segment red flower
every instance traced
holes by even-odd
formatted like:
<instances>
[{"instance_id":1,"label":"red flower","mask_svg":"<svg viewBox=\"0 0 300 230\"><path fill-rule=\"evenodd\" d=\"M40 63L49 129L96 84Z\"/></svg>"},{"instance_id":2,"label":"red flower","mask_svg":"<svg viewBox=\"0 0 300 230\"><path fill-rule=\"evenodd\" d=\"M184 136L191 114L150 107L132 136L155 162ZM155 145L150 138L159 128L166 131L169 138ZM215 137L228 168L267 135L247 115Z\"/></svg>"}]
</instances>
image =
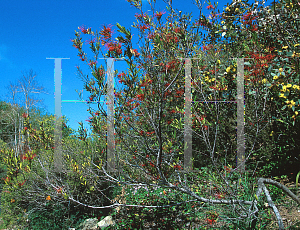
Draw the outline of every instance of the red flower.
<instances>
[{"instance_id":1,"label":"red flower","mask_svg":"<svg viewBox=\"0 0 300 230\"><path fill-rule=\"evenodd\" d=\"M215 196L216 198L220 199L224 197L222 194L218 193L216 193Z\"/></svg>"},{"instance_id":2,"label":"red flower","mask_svg":"<svg viewBox=\"0 0 300 230\"><path fill-rule=\"evenodd\" d=\"M137 98L141 101L143 101L145 97L144 94L140 94L136 96L138 97Z\"/></svg>"},{"instance_id":3,"label":"red flower","mask_svg":"<svg viewBox=\"0 0 300 230\"><path fill-rule=\"evenodd\" d=\"M258 31L258 28L254 25L252 29L253 33L255 31Z\"/></svg>"},{"instance_id":4,"label":"red flower","mask_svg":"<svg viewBox=\"0 0 300 230\"><path fill-rule=\"evenodd\" d=\"M174 165L174 167L173 165L174 169L178 168L180 170L182 167L179 165Z\"/></svg>"},{"instance_id":5,"label":"red flower","mask_svg":"<svg viewBox=\"0 0 300 230\"><path fill-rule=\"evenodd\" d=\"M25 127L24 126L24 130L27 130L29 128Z\"/></svg>"},{"instance_id":6,"label":"red flower","mask_svg":"<svg viewBox=\"0 0 300 230\"><path fill-rule=\"evenodd\" d=\"M216 221L214 219L210 219L208 218L206 219L209 224L211 225Z\"/></svg>"},{"instance_id":7,"label":"red flower","mask_svg":"<svg viewBox=\"0 0 300 230\"><path fill-rule=\"evenodd\" d=\"M29 160L32 160L35 156L36 158L36 154L35 153L32 157L28 157Z\"/></svg>"},{"instance_id":8,"label":"red flower","mask_svg":"<svg viewBox=\"0 0 300 230\"><path fill-rule=\"evenodd\" d=\"M209 9L213 9L215 8L211 5L210 5L205 8Z\"/></svg>"},{"instance_id":9,"label":"red flower","mask_svg":"<svg viewBox=\"0 0 300 230\"><path fill-rule=\"evenodd\" d=\"M135 158L137 157L133 156L134 159L137 159Z\"/></svg>"},{"instance_id":10,"label":"red flower","mask_svg":"<svg viewBox=\"0 0 300 230\"><path fill-rule=\"evenodd\" d=\"M225 166L224 167L226 171L226 172L230 173L231 169L229 167Z\"/></svg>"},{"instance_id":11,"label":"red flower","mask_svg":"<svg viewBox=\"0 0 300 230\"><path fill-rule=\"evenodd\" d=\"M178 27L176 28L175 28L174 32L177 33L178 33L182 30Z\"/></svg>"},{"instance_id":12,"label":"red flower","mask_svg":"<svg viewBox=\"0 0 300 230\"><path fill-rule=\"evenodd\" d=\"M90 28L86 28L85 26L82 26L77 28L80 29L82 33L87 34L89 34L90 30L91 32Z\"/></svg>"},{"instance_id":13,"label":"red flower","mask_svg":"<svg viewBox=\"0 0 300 230\"><path fill-rule=\"evenodd\" d=\"M26 160L27 158L25 155L21 154L20 155L20 159L22 160Z\"/></svg>"},{"instance_id":14,"label":"red flower","mask_svg":"<svg viewBox=\"0 0 300 230\"><path fill-rule=\"evenodd\" d=\"M22 115L23 118L27 118L28 116L28 114L24 113Z\"/></svg>"},{"instance_id":15,"label":"red flower","mask_svg":"<svg viewBox=\"0 0 300 230\"><path fill-rule=\"evenodd\" d=\"M23 186L26 181L26 180L22 183L17 184L19 185L19 187Z\"/></svg>"},{"instance_id":16,"label":"red flower","mask_svg":"<svg viewBox=\"0 0 300 230\"><path fill-rule=\"evenodd\" d=\"M132 54L136 57L139 57L140 56L140 52L139 54L137 49L132 49L130 50Z\"/></svg>"},{"instance_id":17,"label":"red flower","mask_svg":"<svg viewBox=\"0 0 300 230\"><path fill-rule=\"evenodd\" d=\"M143 32L150 27L146 26L147 25L141 25L143 26L139 26L140 30L144 31Z\"/></svg>"},{"instance_id":18,"label":"red flower","mask_svg":"<svg viewBox=\"0 0 300 230\"><path fill-rule=\"evenodd\" d=\"M94 61L91 61L87 64L91 66L92 66L96 64L98 62Z\"/></svg>"},{"instance_id":19,"label":"red flower","mask_svg":"<svg viewBox=\"0 0 300 230\"><path fill-rule=\"evenodd\" d=\"M165 14L165 12L157 12L157 14L156 12L154 16L158 18L156 19L160 20L163 14Z\"/></svg>"}]
</instances>

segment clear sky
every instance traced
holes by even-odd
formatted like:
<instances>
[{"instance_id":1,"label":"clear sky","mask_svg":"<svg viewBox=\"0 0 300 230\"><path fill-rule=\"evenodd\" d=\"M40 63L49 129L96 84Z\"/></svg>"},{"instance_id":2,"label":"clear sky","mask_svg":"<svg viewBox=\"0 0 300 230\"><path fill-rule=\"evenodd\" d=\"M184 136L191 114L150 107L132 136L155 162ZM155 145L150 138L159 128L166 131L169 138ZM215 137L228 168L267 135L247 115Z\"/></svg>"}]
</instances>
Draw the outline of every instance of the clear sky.
<instances>
[{"instance_id":1,"label":"clear sky","mask_svg":"<svg viewBox=\"0 0 300 230\"><path fill-rule=\"evenodd\" d=\"M93 29L91 30L100 30L103 25L115 25L117 22L129 29L136 20L134 16L137 10L131 6L126 0L90 0L86 1L78 0L16 0L12 1L4 0L0 0L0 7L0 76L1 80L0 89L0 99L6 101L6 95L9 91L5 88L10 82L15 83L22 76L22 72L32 70L37 73L36 80L40 86L45 87L50 94L33 95L44 100L43 106L50 114L54 114L54 60L48 60L45 58L71 58L68 60L62 60L62 100L74 100L79 99L75 90L83 90L83 83L77 75L76 66L85 67L77 55L77 51L72 45L71 39L75 38L75 30L78 30L78 26L84 25ZM69 120L68 124L74 129L78 129L78 121L83 121L85 125L88 123L84 121L88 118L87 106L83 103L62 103L62 114L67 116ZM184 12L192 12L195 17L199 14L196 7L192 4L192 0L173 0L174 7ZM223 11L225 5L231 1L228 0L219 2L218 10ZM158 10L164 10L165 6L162 0L157 0ZM120 70L125 70L120 61L114 65ZM203 8L203 13L208 17L209 11L205 8L208 6L206 2ZM150 8L144 0L144 12ZM87 99L89 95L87 93L83 93L84 98ZM132 27L132 34L138 33ZM113 26L115 33L118 29ZM85 69L87 74L89 74L87 67Z\"/></svg>"}]
</instances>

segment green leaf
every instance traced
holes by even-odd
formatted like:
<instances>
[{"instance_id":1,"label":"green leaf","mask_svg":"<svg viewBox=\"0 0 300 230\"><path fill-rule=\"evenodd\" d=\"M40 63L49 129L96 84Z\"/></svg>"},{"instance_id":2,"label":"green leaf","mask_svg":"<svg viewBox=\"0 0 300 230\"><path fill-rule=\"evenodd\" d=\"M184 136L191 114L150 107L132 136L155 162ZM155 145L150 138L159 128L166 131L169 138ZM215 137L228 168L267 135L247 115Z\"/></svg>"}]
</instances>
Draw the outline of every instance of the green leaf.
<instances>
[{"instance_id":1,"label":"green leaf","mask_svg":"<svg viewBox=\"0 0 300 230\"><path fill-rule=\"evenodd\" d=\"M298 191L298 182L300 174L300 171L299 171L296 177L296 188Z\"/></svg>"}]
</instances>

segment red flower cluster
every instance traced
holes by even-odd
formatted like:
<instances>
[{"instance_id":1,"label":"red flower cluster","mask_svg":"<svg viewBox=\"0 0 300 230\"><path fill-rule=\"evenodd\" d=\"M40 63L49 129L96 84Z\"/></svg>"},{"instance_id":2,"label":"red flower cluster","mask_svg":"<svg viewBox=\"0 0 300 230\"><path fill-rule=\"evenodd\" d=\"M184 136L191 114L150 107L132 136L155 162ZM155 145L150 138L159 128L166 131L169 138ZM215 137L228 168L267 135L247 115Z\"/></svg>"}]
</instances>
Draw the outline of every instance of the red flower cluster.
<instances>
[{"instance_id":1,"label":"red flower cluster","mask_svg":"<svg viewBox=\"0 0 300 230\"><path fill-rule=\"evenodd\" d=\"M137 99L141 101L143 101L145 99L145 95L143 94L139 94L138 96L137 94Z\"/></svg>"},{"instance_id":2,"label":"red flower cluster","mask_svg":"<svg viewBox=\"0 0 300 230\"><path fill-rule=\"evenodd\" d=\"M91 61L87 64L90 66L92 66L96 65L97 61Z\"/></svg>"},{"instance_id":3,"label":"red flower cluster","mask_svg":"<svg viewBox=\"0 0 300 230\"><path fill-rule=\"evenodd\" d=\"M215 8L211 5L210 5L205 8L209 9L213 9Z\"/></svg>"},{"instance_id":4,"label":"red flower cluster","mask_svg":"<svg viewBox=\"0 0 300 230\"><path fill-rule=\"evenodd\" d=\"M180 170L183 168L179 165L175 165L173 166L175 170L176 168Z\"/></svg>"},{"instance_id":5,"label":"red flower cluster","mask_svg":"<svg viewBox=\"0 0 300 230\"><path fill-rule=\"evenodd\" d=\"M18 183L18 185L19 187L23 186L26 181L26 179L24 182L20 183Z\"/></svg>"},{"instance_id":6,"label":"red flower cluster","mask_svg":"<svg viewBox=\"0 0 300 230\"><path fill-rule=\"evenodd\" d=\"M224 195L222 193L218 193L218 191L215 195L216 198L220 199L224 198Z\"/></svg>"},{"instance_id":7,"label":"red flower cluster","mask_svg":"<svg viewBox=\"0 0 300 230\"><path fill-rule=\"evenodd\" d=\"M226 171L226 172L230 173L231 170L232 169L226 166L224 166L224 168Z\"/></svg>"},{"instance_id":8,"label":"red flower cluster","mask_svg":"<svg viewBox=\"0 0 300 230\"><path fill-rule=\"evenodd\" d=\"M156 12L154 16L155 16L159 21L164 13L165 15L165 12L157 12L157 14Z\"/></svg>"},{"instance_id":9,"label":"red flower cluster","mask_svg":"<svg viewBox=\"0 0 300 230\"><path fill-rule=\"evenodd\" d=\"M151 131L153 132L147 132L145 133L149 136L155 133L155 131Z\"/></svg>"},{"instance_id":10,"label":"red flower cluster","mask_svg":"<svg viewBox=\"0 0 300 230\"><path fill-rule=\"evenodd\" d=\"M212 225L212 224L216 222L216 220L207 218L206 221L207 219L208 224Z\"/></svg>"},{"instance_id":11,"label":"red flower cluster","mask_svg":"<svg viewBox=\"0 0 300 230\"><path fill-rule=\"evenodd\" d=\"M165 42L170 43L178 43L179 41L178 37L173 35L172 33L166 33L162 38L161 36L161 41L165 40Z\"/></svg>"},{"instance_id":12,"label":"red flower cluster","mask_svg":"<svg viewBox=\"0 0 300 230\"><path fill-rule=\"evenodd\" d=\"M103 37L105 40L109 40L112 36L112 32L110 24L107 28L104 24L102 31L101 29L100 33Z\"/></svg>"},{"instance_id":13,"label":"red flower cluster","mask_svg":"<svg viewBox=\"0 0 300 230\"><path fill-rule=\"evenodd\" d=\"M173 60L167 63L169 64L166 65L166 69L170 70L177 69L178 65L179 65L179 61L177 60Z\"/></svg>"},{"instance_id":14,"label":"red flower cluster","mask_svg":"<svg viewBox=\"0 0 300 230\"><path fill-rule=\"evenodd\" d=\"M250 13L244 15L242 19L244 20L243 24L245 24L252 25L252 21L256 19L257 18L259 18L257 16L253 17L250 16L252 16L252 12L248 12Z\"/></svg>"},{"instance_id":15,"label":"red flower cluster","mask_svg":"<svg viewBox=\"0 0 300 230\"><path fill-rule=\"evenodd\" d=\"M143 18L143 14L135 14L135 17L139 20L141 20Z\"/></svg>"},{"instance_id":16,"label":"red flower cluster","mask_svg":"<svg viewBox=\"0 0 300 230\"><path fill-rule=\"evenodd\" d=\"M132 54L136 57L139 57L140 56L140 52L139 54L137 49L132 49L130 50Z\"/></svg>"},{"instance_id":17,"label":"red flower cluster","mask_svg":"<svg viewBox=\"0 0 300 230\"><path fill-rule=\"evenodd\" d=\"M27 160L25 159L32 160L35 156L36 158L36 154L32 154L34 155L30 157L27 157L24 155L19 156L21 157L21 160Z\"/></svg>"},{"instance_id":18,"label":"red flower cluster","mask_svg":"<svg viewBox=\"0 0 300 230\"><path fill-rule=\"evenodd\" d=\"M106 46L107 46L109 51L111 52L115 52L119 55L122 54L121 45L121 44L113 42L109 42L111 43L107 43Z\"/></svg>"},{"instance_id":19,"label":"red flower cluster","mask_svg":"<svg viewBox=\"0 0 300 230\"><path fill-rule=\"evenodd\" d=\"M90 28L86 28L85 26L82 26L77 28L80 29L82 33L87 34L88 34L92 31L91 30Z\"/></svg>"},{"instance_id":20,"label":"red flower cluster","mask_svg":"<svg viewBox=\"0 0 300 230\"><path fill-rule=\"evenodd\" d=\"M139 28L141 30L144 32L146 29L149 29L149 26L145 25L140 25Z\"/></svg>"},{"instance_id":21,"label":"red flower cluster","mask_svg":"<svg viewBox=\"0 0 300 230\"><path fill-rule=\"evenodd\" d=\"M182 89L180 90L176 90L176 94L178 94L174 96L178 98L179 96L180 98L182 94L183 96L184 90Z\"/></svg>"}]
</instances>

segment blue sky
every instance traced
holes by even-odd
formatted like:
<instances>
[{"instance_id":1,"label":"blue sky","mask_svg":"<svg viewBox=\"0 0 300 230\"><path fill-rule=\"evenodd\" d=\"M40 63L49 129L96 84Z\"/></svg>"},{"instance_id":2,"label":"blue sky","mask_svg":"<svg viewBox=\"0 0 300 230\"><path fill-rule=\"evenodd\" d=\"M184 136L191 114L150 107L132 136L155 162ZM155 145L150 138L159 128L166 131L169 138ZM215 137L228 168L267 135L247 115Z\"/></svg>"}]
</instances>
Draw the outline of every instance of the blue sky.
<instances>
[{"instance_id":1,"label":"blue sky","mask_svg":"<svg viewBox=\"0 0 300 230\"><path fill-rule=\"evenodd\" d=\"M75 38L75 30L78 30L78 26L84 25L93 29L91 30L99 30L104 25L119 23L129 29L135 19L134 15L138 12L125 0L91 0L87 1L77 0L27 0L29 1L19 0L12 1L2 0L0 3L1 12L0 17L1 28L0 33L0 76L1 80L0 89L0 99L6 101L6 95L9 91L5 88L10 82L15 83L22 76L22 72L32 70L37 73L36 80L40 86L46 87L49 94L33 95L44 100L43 106L49 114L54 114L54 60L48 60L45 58L71 58L68 60L62 60L62 100L74 100L79 99L75 90L83 90L83 83L78 76L75 66L78 65L89 73L77 55L77 51L72 45L71 39ZM83 103L62 103L62 114L67 116L69 120L68 124L74 129L78 129L78 121L83 121L85 125L88 123L84 121L88 118L87 106ZM184 12L194 12L192 16L198 16L197 8L192 4L192 0L173 0L174 7ZM164 10L165 6L161 0L157 0L157 10ZM118 61L114 66L120 70L125 70L125 65ZM219 1L219 8L222 12L225 4L232 1ZM208 16L207 4L204 4L203 13ZM144 12L150 8L144 0ZM90 95L83 93L85 100ZM117 29L114 25L113 29L116 33ZM132 27L133 34L136 33Z\"/></svg>"}]
</instances>

